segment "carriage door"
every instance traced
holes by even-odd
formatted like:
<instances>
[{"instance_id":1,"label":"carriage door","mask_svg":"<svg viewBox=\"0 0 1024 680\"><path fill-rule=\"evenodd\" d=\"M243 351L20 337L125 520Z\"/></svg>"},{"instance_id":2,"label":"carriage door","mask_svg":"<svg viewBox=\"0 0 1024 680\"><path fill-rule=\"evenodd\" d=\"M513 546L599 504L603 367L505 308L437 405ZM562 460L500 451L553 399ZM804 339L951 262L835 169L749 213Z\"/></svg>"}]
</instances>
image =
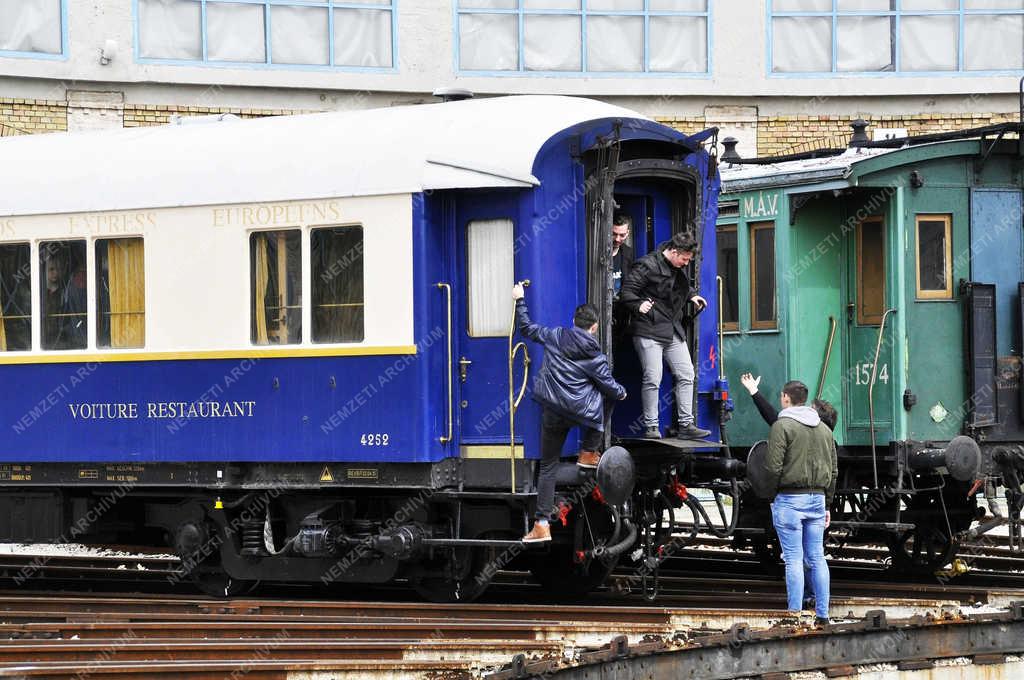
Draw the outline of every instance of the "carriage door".
<instances>
[{"instance_id":1,"label":"carriage door","mask_svg":"<svg viewBox=\"0 0 1024 680\"><path fill-rule=\"evenodd\" d=\"M458 340L455 350L458 418L461 446L508 444L509 429L507 403L508 399L508 336L513 310L511 291L514 280L514 254L515 202L512 197L499 194L461 195L456 211L457 244L455 305L457 310Z\"/></svg>"},{"instance_id":2,"label":"carriage door","mask_svg":"<svg viewBox=\"0 0 1024 680\"><path fill-rule=\"evenodd\" d=\"M872 216L861 221L849 236L846 323L846 364L844 374L844 408L840 413L840 419L846 422L847 441L852 444L870 444L871 412L868 393L873 392L873 417L876 442L887 442L891 431L893 368L891 362L894 318L890 315L885 321L873 387L871 391L872 372L883 316L888 308L886 279L887 263L886 221L880 216Z\"/></svg>"}]
</instances>

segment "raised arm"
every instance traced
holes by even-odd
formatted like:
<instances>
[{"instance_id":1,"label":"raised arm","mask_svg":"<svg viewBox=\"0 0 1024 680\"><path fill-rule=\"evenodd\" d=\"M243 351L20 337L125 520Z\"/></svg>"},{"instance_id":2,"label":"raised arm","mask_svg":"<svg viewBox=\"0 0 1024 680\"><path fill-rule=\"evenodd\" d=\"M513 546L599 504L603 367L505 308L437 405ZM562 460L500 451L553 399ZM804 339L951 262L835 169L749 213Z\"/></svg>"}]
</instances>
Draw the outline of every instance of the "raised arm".
<instances>
[{"instance_id":1,"label":"raised arm","mask_svg":"<svg viewBox=\"0 0 1024 680\"><path fill-rule=\"evenodd\" d=\"M531 340L544 344L551 338L552 330L532 321L529 316L522 287L517 284L513 289L513 297L515 300L515 314L516 326L521 335Z\"/></svg>"}]
</instances>

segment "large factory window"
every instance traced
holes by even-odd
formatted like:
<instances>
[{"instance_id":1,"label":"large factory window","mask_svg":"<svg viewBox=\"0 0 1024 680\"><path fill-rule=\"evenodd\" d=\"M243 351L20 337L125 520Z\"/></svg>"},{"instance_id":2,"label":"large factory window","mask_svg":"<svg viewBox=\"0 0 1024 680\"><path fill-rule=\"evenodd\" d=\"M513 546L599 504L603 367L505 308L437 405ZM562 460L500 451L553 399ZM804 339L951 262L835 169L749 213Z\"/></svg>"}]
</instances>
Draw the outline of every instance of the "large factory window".
<instances>
[{"instance_id":1,"label":"large factory window","mask_svg":"<svg viewBox=\"0 0 1024 680\"><path fill-rule=\"evenodd\" d=\"M364 337L364 272L363 229L360 225L315 229L311 233L312 323L312 341L317 342L361 342Z\"/></svg>"},{"instance_id":2,"label":"large factory window","mask_svg":"<svg viewBox=\"0 0 1024 680\"><path fill-rule=\"evenodd\" d=\"M770 0L771 69L772 73L930 73L1020 70L1024 67L1024 3L1016 0L846 0Z\"/></svg>"},{"instance_id":3,"label":"large factory window","mask_svg":"<svg viewBox=\"0 0 1024 680\"><path fill-rule=\"evenodd\" d=\"M247 0L243 3L208 0L138 0L138 56L145 60L228 64L335 67L379 70L393 68L394 60L395 0L323 0L314 6L303 0Z\"/></svg>"},{"instance_id":4,"label":"large factory window","mask_svg":"<svg viewBox=\"0 0 1024 680\"><path fill-rule=\"evenodd\" d=\"M42 327L42 350L54 350L83 349L87 346L87 290L86 240L44 241L39 248L40 270L40 303Z\"/></svg>"},{"instance_id":5,"label":"large factory window","mask_svg":"<svg viewBox=\"0 0 1024 680\"><path fill-rule=\"evenodd\" d=\"M739 280L737 237L737 229L735 225L719 227L717 237L717 258L718 276L722 278L722 326L725 331L738 331L739 314L738 309L739 292L738 288Z\"/></svg>"},{"instance_id":6,"label":"large factory window","mask_svg":"<svg viewBox=\"0 0 1024 680\"><path fill-rule=\"evenodd\" d=\"M507 0L457 0L456 44L458 67L463 72L618 73L633 75L640 73L672 73L707 74L708 68L709 0Z\"/></svg>"},{"instance_id":7,"label":"large factory window","mask_svg":"<svg viewBox=\"0 0 1024 680\"><path fill-rule=\"evenodd\" d=\"M509 302L508 291L514 282L513 259L513 221L506 219L472 221L467 225L468 295L468 332L471 337L484 337L505 336L508 331Z\"/></svg>"},{"instance_id":8,"label":"large factory window","mask_svg":"<svg viewBox=\"0 0 1024 680\"><path fill-rule=\"evenodd\" d=\"M751 329L759 330L766 329L776 329L777 323L775 261L774 222L750 223L751 309Z\"/></svg>"},{"instance_id":9,"label":"large factory window","mask_svg":"<svg viewBox=\"0 0 1024 680\"><path fill-rule=\"evenodd\" d=\"M0 244L0 351L26 351L31 349L31 291L30 246L26 244Z\"/></svg>"},{"instance_id":10,"label":"large factory window","mask_svg":"<svg viewBox=\"0 0 1024 680\"><path fill-rule=\"evenodd\" d=\"M952 299L951 225L952 215L918 215L916 221L917 259L917 269L916 273L917 289L916 298L921 299Z\"/></svg>"},{"instance_id":11,"label":"large factory window","mask_svg":"<svg viewBox=\"0 0 1024 680\"><path fill-rule=\"evenodd\" d=\"M857 226L856 234L857 242L856 257L857 323L861 325L880 325L885 308L885 249L884 222L881 217L871 217L860 222Z\"/></svg>"},{"instance_id":12,"label":"large factory window","mask_svg":"<svg viewBox=\"0 0 1024 680\"><path fill-rule=\"evenodd\" d=\"M11 54L31 56L60 56L64 53L63 38L63 0L0 0L0 54L7 56Z\"/></svg>"},{"instance_id":13,"label":"large factory window","mask_svg":"<svg viewBox=\"0 0 1024 680\"><path fill-rule=\"evenodd\" d=\"M144 247L142 238L125 238L121 239L104 239L96 241L97 341L97 346L107 348L142 348L145 343L145 300Z\"/></svg>"},{"instance_id":14,"label":"large factory window","mask_svg":"<svg viewBox=\"0 0 1024 680\"><path fill-rule=\"evenodd\" d=\"M250 237L251 329L251 341L256 345L279 344L297 344L302 342L302 292L301 233L298 229L253 233Z\"/></svg>"}]
</instances>

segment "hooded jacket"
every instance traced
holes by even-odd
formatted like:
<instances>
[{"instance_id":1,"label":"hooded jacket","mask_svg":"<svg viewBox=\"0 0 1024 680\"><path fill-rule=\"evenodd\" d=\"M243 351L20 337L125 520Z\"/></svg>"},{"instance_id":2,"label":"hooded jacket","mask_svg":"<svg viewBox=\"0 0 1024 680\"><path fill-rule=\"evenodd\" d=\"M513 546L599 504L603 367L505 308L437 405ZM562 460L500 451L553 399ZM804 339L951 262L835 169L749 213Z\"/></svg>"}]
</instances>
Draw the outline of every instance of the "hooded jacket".
<instances>
[{"instance_id":1,"label":"hooded jacket","mask_svg":"<svg viewBox=\"0 0 1024 680\"><path fill-rule=\"evenodd\" d=\"M530 321L524 299L516 302L516 325L523 336L544 346L544 360L532 387L534 400L572 421L603 432L604 420L603 397L619 399L625 395L625 390L612 376L607 358L601 351L597 340L588 332L579 328L549 328Z\"/></svg>"},{"instance_id":2,"label":"hooded jacket","mask_svg":"<svg viewBox=\"0 0 1024 680\"><path fill-rule=\"evenodd\" d=\"M667 241L658 245L656 249L633 263L628 274L624 279L620 293L620 300L633 315L632 331L634 335L671 343L674 334L683 339L687 338L683 324L685 305L696 292L682 268L673 267L662 253L672 245ZM653 306L646 314L640 313L639 307L647 299L653 300Z\"/></svg>"},{"instance_id":3,"label":"hooded jacket","mask_svg":"<svg viewBox=\"0 0 1024 680\"><path fill-rule=\"evenodd\" d=\"M778 414L778 418L772 426L768 442L768 453L765 462L778 493L794 493L823 494L826 498L826 504L830 505L834 496L838 473L837 454L832 431L823 423L815 410L808 406L802 405L784 409Z\"/></svg>"}]
</instances>

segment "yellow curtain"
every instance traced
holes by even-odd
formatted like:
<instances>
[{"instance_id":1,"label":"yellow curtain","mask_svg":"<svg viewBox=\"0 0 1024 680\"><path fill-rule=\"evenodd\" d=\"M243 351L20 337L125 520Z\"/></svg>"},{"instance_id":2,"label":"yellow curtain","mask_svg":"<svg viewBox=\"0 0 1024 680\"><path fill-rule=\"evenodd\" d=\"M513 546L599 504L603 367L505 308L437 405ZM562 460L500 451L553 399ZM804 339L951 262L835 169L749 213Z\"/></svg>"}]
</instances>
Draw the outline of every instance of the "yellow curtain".
<instances>
[{"instance_id":1,"label":"yellow curtain","mask_svg":"<svg viewBox=\"0 0 1024 680\"><path fill-rule=\"evenodd\" d=\"M5 325L3 298L2 297L2 287L0 287L0 351L7 351L7 345Z\"/></svg>"},{"instance_id":2,"label":"yellow curtain","mask_svg":"<svg viewBox=\"0 0 1024 680\"><path fill-rule=\"evenodd\" d=\"M255 277L253 296L255 335L256 344L269 344L266 313L266 298L269 282L268 241L266 234L256 234Z\"/></svg>"},{"instance_id":3,"label":"yellow curtain","mask_svg":"<svg viewBox=\"0 0 1024 680\"><path fill-rule=\"evenodd\" d=\"M108 275L110 299L110 340L112 348L136 348L144 346L145 336L145 292L143 240L138 238L113 240L109 242L108 253Z\"/></svg>"}]
</instances>

